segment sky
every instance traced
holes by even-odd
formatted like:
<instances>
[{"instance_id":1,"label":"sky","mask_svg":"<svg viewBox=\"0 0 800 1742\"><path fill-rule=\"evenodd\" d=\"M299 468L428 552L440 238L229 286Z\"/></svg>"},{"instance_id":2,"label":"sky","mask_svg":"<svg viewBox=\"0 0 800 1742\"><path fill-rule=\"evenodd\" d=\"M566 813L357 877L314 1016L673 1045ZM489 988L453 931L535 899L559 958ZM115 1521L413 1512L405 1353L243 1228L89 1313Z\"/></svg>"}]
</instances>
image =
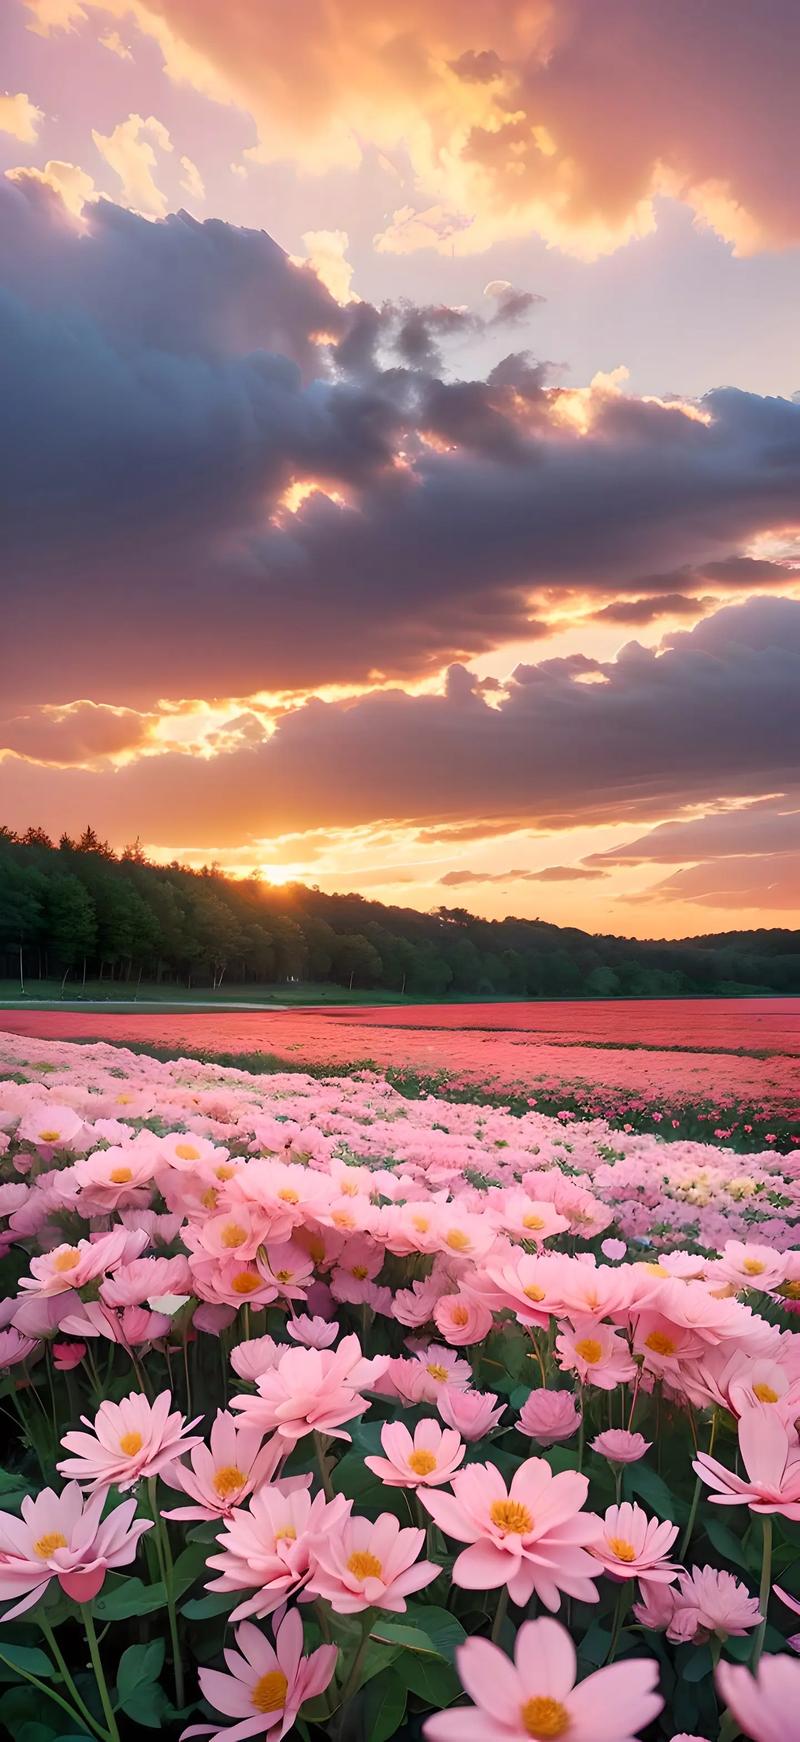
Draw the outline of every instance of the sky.
<instances>
[{"instance_id":1,"label":"sky","mask_svg":"<svg viewBox=\"0 0 800 1742\"><path fill-rule=\"evenodd\" d=\"M664 937L800 923L800 125L800 11L793 0L506 0L133 0L2 0L0 45L0 822L76 834L89 822L118 848L138 837L151 857L363 893L397 905L538 917L599 932Z\"/></svg>"}]
</instances>

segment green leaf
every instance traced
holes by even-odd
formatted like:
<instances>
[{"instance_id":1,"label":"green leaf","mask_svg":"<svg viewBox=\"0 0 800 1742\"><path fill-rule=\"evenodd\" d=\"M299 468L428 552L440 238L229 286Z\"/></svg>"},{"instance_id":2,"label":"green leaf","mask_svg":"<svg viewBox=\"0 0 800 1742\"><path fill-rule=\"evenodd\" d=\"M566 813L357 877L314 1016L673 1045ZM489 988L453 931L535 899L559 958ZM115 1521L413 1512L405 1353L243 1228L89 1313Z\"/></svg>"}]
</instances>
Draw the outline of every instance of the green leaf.
<instances>
[{"instance_id":1,"label":"green leaf","mask_svg":"<svg viewBox=\"0 0 800 1742\"><path fill-rule=\"evenodd\" d=\"M218 1592L212 1592L201 1598L193 1599L182 1605L181 1612L188 1620L201 1620L211 1618L221 1614L228 1613L235 1607L239 1593L235 1592Z\"/></svg>"},{"instance_id":2,"label":"green leaf","mask_svg":"<svg viewBox=\"0 0 800 1742\"><path fill-rule=\"evenodd\" d=\"M658 1473L645 1464L636 1464L627 1466L623 1475L623 1490L627 1499L632 1499L638 1495L652 1510L661 1519L679 1523L688 1515L684 1504L674 1496Z\"/></svg>"},{"instance_id":3,"label":"green leaf","mask_svg":"<svg viewBox=\"0 0 800 1742\"><path fill-rule=\"evenodd\" d=\"M598 1621L592 1622L580 1644L579 1653L582 1660L594 1667L598 1667L605 1663L611 1640L611 1631Z\"/></svg>"},{"instance_id":4,"label":"green leaf","mask_svg":"<svg viewBox=\"0 0 800 1742\"><path fill-rule=\"evenodd\" d=\"M209 1548L208 1543L195 1542L187 1546L177 1558L174 1568L174 1589L176 1598L182 1596L206 1571Z\"/></svg>"},{"instance_id":5,"label":"green leaf","mask_svg":"<svg viewBox=\"0 0 800 1742\"><path fill-rule=\"evenodd\" d=\"M364 1694L363 1709L363 1722L364 1734L370 1738L370 1742L387 1742L395 1736L404 1718L406 1703L406 1690L392 1668L368 1683Z\"/></svg>"},{"instance_id":6,"label":"green leaf","mask_svg":"<svg viewBox=\"0 0 800 1742\"><path fill-rule=\"evenodd\" d=\"M747 1568L747 1559L743 1543L723 1521L709 1511L708 1515L704 1516L703 1525L706 1534L712 1545L723 1558L742 1568Z\"/></svg>"},{"instance_id":7,"label":"green leaf","mask_svg":"<svg viewBox=\"0 0 800 1742\"><path fill-rule=\"evenodd\" d=\"M121 1705L126 1714L137 1723L149 1728L158 1729L162 1727L163 1719L173 1710L162 1687L156 1682L149 1682L138 1686Z\"/></svg>"},{"instance_id":8,"label":"green leaf","mask_svg":"<svg viewBox=\"0 0 800 1742\"><path fill-rule=\"evenodd\" d=\"M710 1650L707 1643L695 1649L682 1667L681 1673L686 1682L698 1682L711 1675L713 1667L713 1662Z\"/></svg>"},{"instance_id":9,"label":"green leaf","mask_svg":"<svg viewBox=\"0 0 800 1742\"><path fill-rule=\"evenodd\" d=\"M409 1605L403 1622L385 1621L380 1618L374 1623L371 1632L373 1638L400 1645L411 1651L439 1658L448 1662L453 1662L456 1647L467 1637L458 1619L446 1610L430 1605Z\"/></svg>"},{"instance_id":10,"label":"green leaf","mask_svg":"<svg viewBox=\"0 0 800 1742\"><path fill-rule=\"evenodd\" d=\"M36 1676L41 1679L47 1679L56 1675L55 1667L48 1656L41 1649L26 1647L0 1639L0 1679L5 1680L14 1679L13 1672L15 1670Z\"/></svg>"},{"instance_id":11,"label":"green leaf","mask_svg":"<svg viewBox=\"0 0 800 1742\"><path fill-rule=\"evenodd\" d=\"M119 1620L150 1613L166 1605L166 1592L162 1582L146 1586L137 1578L119 1578L110 1574L93 1606L93 1614L103 1621Z\"/></svg>"},{"instance_id":12,"label":"green leaf","mask_svg":"<svg viewBox=\"0 0 800 1742\"><path fill-rule=\"evenodd\" d=\"M144 1644L136 1644L127 1648L120 1659L116 1680L117 1696L120 1703L125 1707L130 1696L138 1691L142 1686L156 1681L163 1666L165 1654L165 1641L160 1639Z\"/></svg>"},{"instance_id":13,"label":"green leaf","mask_svg":"<svg viewBox=\"0 0 800 1742\"><path fill-rule=\"evenodd\" d=\"M50 1724L48 1725L32 1720L22 1724L15 1732L15 1742L56 1742L56 1733Z\"/></svg>"},{"instance_id":14,"label":"green leaf","mask_svg":"<svg viewBox=\"0 0 800 1742\"><path fill-rule=\"evenodd\" d=\"M443 1660L405 1651L394 1663L393 1672L409 1692L413 1693L437 1710L442 1710L460 1696L461 1686L457 1673L451 1665Z\"/></svg>"}]
</instances>

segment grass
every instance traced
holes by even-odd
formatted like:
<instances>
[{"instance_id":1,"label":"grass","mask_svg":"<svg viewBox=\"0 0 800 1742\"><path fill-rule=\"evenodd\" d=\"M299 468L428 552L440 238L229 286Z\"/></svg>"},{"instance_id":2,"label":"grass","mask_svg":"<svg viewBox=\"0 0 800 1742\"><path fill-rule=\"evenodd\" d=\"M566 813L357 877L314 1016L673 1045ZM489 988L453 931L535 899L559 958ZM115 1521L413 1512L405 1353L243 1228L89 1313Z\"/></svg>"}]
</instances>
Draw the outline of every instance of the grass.
<instances>
[{"instance_id":1,"label":"grass","mask_svg":"<svg viewBox=\"0 0 800 1742\"><path fill-rule=\"evenodd\" d=\"M390 1005L405 1001L399 992L350 989L326 982L279 983L257 986L224 985L215 991L207 987L189 988L166 984L89 980L84 987L67 984L62 995L60 980L28 979L25 994L21 995L18 981L0 980L0 1004L3 1008L69 1010L100 1009L131 1013L149 1004L157 1005L164 1014L190 1006L199 1010L223 1009L232 1004L261 1009L288 1007L350 1005ZM427 1002L419 998L407 1002Z\"/></svg>"}]
</instances>

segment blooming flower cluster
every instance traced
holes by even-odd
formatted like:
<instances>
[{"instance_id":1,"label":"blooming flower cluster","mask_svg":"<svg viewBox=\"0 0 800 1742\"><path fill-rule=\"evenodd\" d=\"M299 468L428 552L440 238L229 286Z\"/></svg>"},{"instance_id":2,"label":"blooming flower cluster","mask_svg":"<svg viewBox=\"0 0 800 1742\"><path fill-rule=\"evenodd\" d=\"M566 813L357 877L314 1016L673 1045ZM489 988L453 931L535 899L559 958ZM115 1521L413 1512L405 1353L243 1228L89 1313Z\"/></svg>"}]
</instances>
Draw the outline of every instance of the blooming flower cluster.
<instances>
[{"instance_id":1,"label":"blooming flower cluster","mask_svg":"<svg viewBox=\"0 0 800 1742\"><path fill-rule=\"evenodd\" d=\"M753 1192L744 1191L739 1155L632 1136L611 1155L609 1130L439 1100L410 1103L372 1076L330 1081L252 1075L188 1061L169 1066L109 1048L49 1047L2 1038L15 1070L0 1085L0 1366L4 1395L19 1420L0 1513L0 1660L70 1714L70 1732L121 1742L120 1722L230 1739L370 1733L439 1742L632 1742L741 1733L757 1742L800 1742L800 1665L789 1630L800 1607L792 1533L800 1522L800 1339L793 1314L800 1295L798 1162L770 1153L749 1163ZM136 1615L138 1634L124 1652L105 1648L96 1633ZM714 1176L724 1183L701 1204L689 1184Z\"/></svg>"}]
</instances>

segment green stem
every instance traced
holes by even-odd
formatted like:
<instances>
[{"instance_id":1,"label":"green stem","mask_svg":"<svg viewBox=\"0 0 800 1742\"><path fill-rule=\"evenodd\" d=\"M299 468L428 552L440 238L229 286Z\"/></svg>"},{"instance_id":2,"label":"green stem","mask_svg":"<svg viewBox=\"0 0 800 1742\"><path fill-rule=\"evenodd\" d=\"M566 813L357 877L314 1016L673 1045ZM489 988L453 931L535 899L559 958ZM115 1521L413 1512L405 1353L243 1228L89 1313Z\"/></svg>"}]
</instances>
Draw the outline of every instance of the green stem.
<instances>
[{"instance_id":1,"label":"green stem","mask_svg":"<svg viewBox=\"0 0 800 1742\"><path fill-rule=\"evenodd\" d=\"M90 1606L81 1603L81 1612L93 1669L107 1727L107 1733L112 1742L120 1742L119 1732L104 1673Z\"/></svg>"},{"instance_id":2,"label":"green stem","mask_svg":"<svg viewBox=\"0 0 800 1742\"><path fill-rule=\"evenodd\" d=\"M508 1607L508 1588L506 1584L501 1590L496 1609L491 1632L491 1639L493 1643L498 1643Z\"/></svg>"},{"instance_id":3,"label":"green stem","mask_svg":"<svg viewBox=\"0 0 800 1742\"><path fill-rule=\"evenodd\" d=\"M699 1475L696 1479L690 1511L680 1546L679 1555L679 1561L683 1564L696 1521L700 1497L703 1484Z\"/></svg>"},{"instance_id":4,"label":"green stem","mask_svg":"<svg viewBox=\"0 0 800 1742\"><path fill-rule=\"evenodd\" d=\"M324 1436L315 1431L313 1435L316 1457L322 1486L327 1499L332 1501L334 1494L330 1474L325 1463L324 1448Z\"/></svg>"},{"instance_id":5,"label":"green stem","mask_svg":"<svg viewBox=\"0 0 800 1742\"><path fill-rule=\"evenodd\" d=\"M155 1525L155 1541L161 1575L167 1598L168 1620L172 1654L176 1704L179 1709L185 1705L185 1694L183 1670L174 1591L174 1568L167 1530L159 1510L157 1499L157 1478L149 1477L147 1483L151 1514Z\"/></svg>"},{"instance_id":6,"label":"green stem","mask_svg":"<svg viewBox=\"0 0 800 1742\"><path fill-rule=\"evenodd\" d=\"M86 1721L82 1714L78 1713L60 1694L29 1672L24 1670L7 1658L0 1651L0 1661L11 1669L14 1675L22 1678L37 1689L42 1695L51 1700L67 1713L72 1720L81 1723ZM92 1727L98 1736L103 1738L103 1742L110 1742L109 1733L102 1729L92 1721ZM117 1734L115 1742L120 1742Z\"/></svg>"},{"instance_id":7,"label":"green stem","mask_svg":"<svg viewBox=\"0 0 800 1742\"><path fill-rule=\"evenodd\" d=\"M615 1609L612 1634L606 1663L609 1664L613 1662L618 1648L623 1627L623 1622L629 1606L631 1595L629 1581L624 1581L620 1586L617 1597Z\"/></svg>"},{"instance_id":8,"label":"green stem","mask_svg":"<svg viewBox=\"0 0 800 1742\"><path fill-rule=\"evenodd\" d=\"M106 1734L97 1723L89 1709L79 1693L59 1646L52 1628L44 1613L40 1612L36 1618L58 1667L62 1678L71 1696L85 1723L103 1737Z\"/></svg>"},{"instance_id":9,"label":"green stem","mask_svg":"<svg viewBox=\"0 0 800 1742\"><path fill-rule=\"evenodd\" d=\"M341 1696L342 1709L351 1696L357 1691L360 1674L369 1645L373 1610L368 1610L365 1615L363 1633Z\"/></svg>"},{"instance_id":10,"label":"green stem","mask_svg":"<svg viewBox=\"0 0 800 1742\"><path fill-rule=\"evenodd\" d=\"M772 1536L772 1515L764 1513L762 1517L762 1563L759 1596L759 1605L761 1613L761 1621L754 1638L752 1661L753 1672L757 1668L763 1648L767 1622L767 1614L771 1584Z\"/></svg>"},{"instance_id":11,"label":"green stem","mask_svg":"<svg viewBox=\"0 0 800 1742\"><path fill-rule=\"evenodd\" d=\"M579 1386L579 1400L580 1418L577 1459L577 1471L582 1473L585 1447L585 1426L584 1403L584 1389L582 1385Z\"/></svg>"}]
</instances>

